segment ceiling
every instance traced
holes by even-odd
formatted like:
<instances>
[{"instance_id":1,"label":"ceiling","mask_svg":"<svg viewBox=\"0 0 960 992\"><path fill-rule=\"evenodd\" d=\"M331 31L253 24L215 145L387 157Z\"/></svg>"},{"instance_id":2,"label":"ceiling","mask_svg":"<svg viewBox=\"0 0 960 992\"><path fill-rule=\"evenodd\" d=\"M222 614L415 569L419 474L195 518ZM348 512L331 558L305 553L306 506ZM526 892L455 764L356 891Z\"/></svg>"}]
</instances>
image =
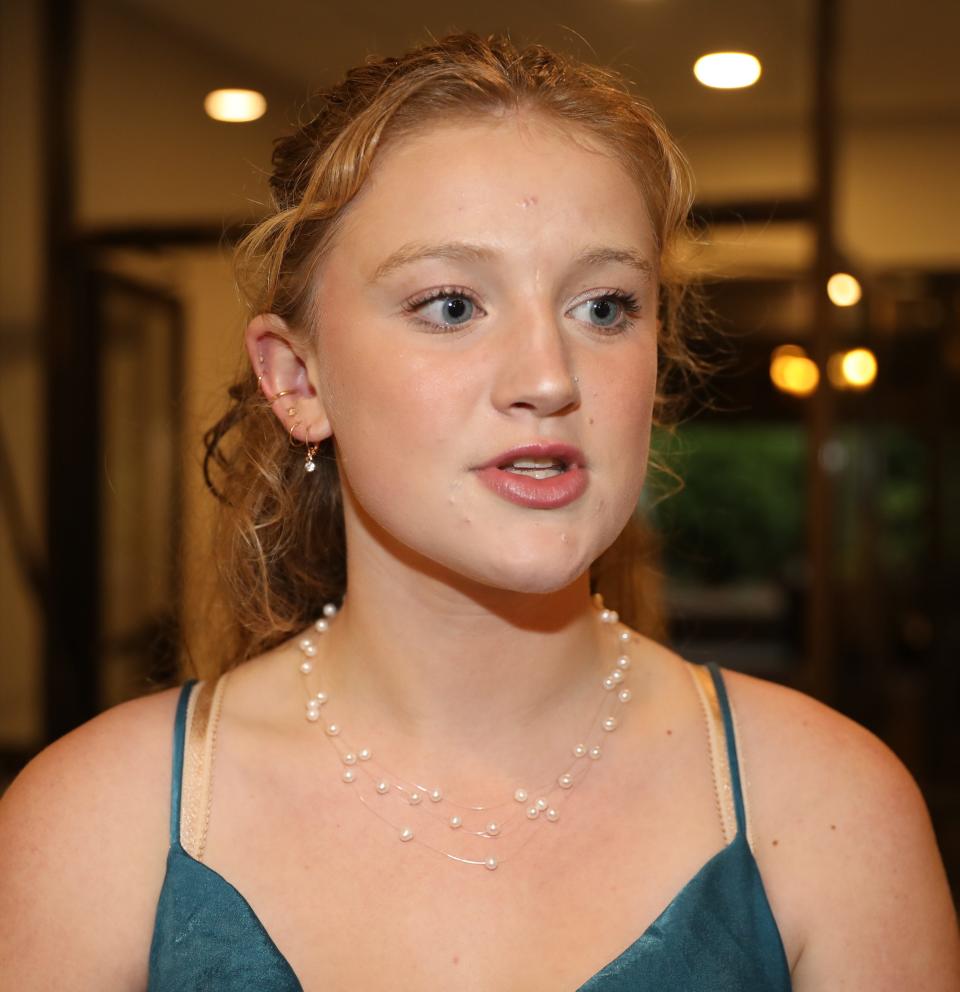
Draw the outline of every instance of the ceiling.
<instances>
[{"instance_id":1,"label":"ceiling","mask_svg":"<svg viewBox=\"0 0 960 992\"><path fill-rule=\"evenodd\" d=\"M519 4L510 0L407 0L403 5L363 0L339 4L283 0L117 0L277 79L298 96L331 81L369 53L396 54L411 45L453 29L471 29L483 33L507 29L517 41L540 41L625 70L672 125L718 126L802 121L809 105L813 0L528 0ZM860 119L960 116L960 62L954 50L960 32L960 3L955 0L835 0L840 35L838 76L843 114ZM693 80L689 67L701 53L721 49L749 50L760 56L765 68L760 83L746 92L707 91Z\"/></svg>"}]
</instances>

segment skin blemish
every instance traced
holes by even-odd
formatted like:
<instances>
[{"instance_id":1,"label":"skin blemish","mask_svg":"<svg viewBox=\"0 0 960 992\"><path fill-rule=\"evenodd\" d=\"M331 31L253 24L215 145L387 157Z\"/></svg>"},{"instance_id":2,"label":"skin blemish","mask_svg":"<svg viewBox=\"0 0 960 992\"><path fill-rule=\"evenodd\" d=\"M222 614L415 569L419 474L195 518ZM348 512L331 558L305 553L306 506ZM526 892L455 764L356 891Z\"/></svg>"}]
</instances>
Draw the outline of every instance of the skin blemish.
<instances>
[{"instance_id":1,"label":"skin blemish","mask_svg":"<svg viewBox=\"0 0 960 992\"><path fill-rule=\"evenodd\" d=\"M667 735L672 735L672 729L667 729L666 731Z\"/></svg>"},{"instance_id":2,"label":"skin blemish","mask_svg":"<svg viewBox=\"0 0 960 992\"><path fill-rule=\"evenodd\" d=\"M831 824L830 827L831 830L836 830L836 826L835 824Z\"/></svg>"},{"instance_id":3,"label":"skin blemish","mask_svg":"<svg viewBox=\"0 0 960 992\"><path fill-rule=\"evenodd\" d=\"M773 839L772 841L772 845L775 846L777 846L779 842L778 841L777 839Z\"/></svg>"},{"instance_id":4,"label":"skin blemish","mask_svg":"<svg viewBox=\"0 0 960 992\"><path fill-rule=\"evenodd\" d=\"M538 199L534 194L530 196L526 197L520 201L519 205L525 208L537 205Z\"/></svg>"}]
</instances>

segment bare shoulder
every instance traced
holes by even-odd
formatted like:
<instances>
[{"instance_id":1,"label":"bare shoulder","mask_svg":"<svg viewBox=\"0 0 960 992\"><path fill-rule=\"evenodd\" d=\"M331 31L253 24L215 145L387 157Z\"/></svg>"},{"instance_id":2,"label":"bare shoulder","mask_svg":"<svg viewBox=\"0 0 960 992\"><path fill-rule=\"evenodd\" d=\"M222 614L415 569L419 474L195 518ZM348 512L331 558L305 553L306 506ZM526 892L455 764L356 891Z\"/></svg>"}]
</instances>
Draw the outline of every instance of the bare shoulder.
<instances>
[{"instance_id":1,"label":"bare shoulder","mask_svg":"<svg viewBox=\"0 0 960 992\"><path fill-rule=\"evenodd\" d=\"M794 989L890 990L919 987L946 991L960 988L960 941L955 910L925 800L918 785L896 754L871 731L806 694L768 681L724 669L724 680L737 720L737 730L752 810L755 851L773 903L778 889L784 912L793 912L803 933L802 948L793 971Z\"/></svg>"},{"instance_id":2,"label":"bare shoulder","mask_svg":"<svg viewBox=\"0 0 960 992\"><path fill-rule=\"evenodd\" d=\"M0 968L3 989L143 989L155 906L163 878L168 841L172 738L178 689L170 689L113 707L51 744L23 769L0 800Z\"/></svg>"}]
</instances>

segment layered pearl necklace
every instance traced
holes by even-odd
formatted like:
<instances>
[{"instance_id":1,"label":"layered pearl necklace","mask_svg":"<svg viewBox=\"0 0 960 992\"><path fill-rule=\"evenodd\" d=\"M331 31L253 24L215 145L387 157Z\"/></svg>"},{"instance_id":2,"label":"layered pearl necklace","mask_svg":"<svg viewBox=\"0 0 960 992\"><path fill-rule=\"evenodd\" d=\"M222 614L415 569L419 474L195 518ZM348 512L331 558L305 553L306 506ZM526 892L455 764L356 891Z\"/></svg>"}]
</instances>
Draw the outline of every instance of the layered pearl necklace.
<instances>
[{"instance_id":1,"label":"layered pearl necklace","mask_svg":"<svg viewBox=\"0 0 960 992\"><path fill-rule=\"evenodd\" d=\"M510 800L490 805L463 804L448 798L440 785L426 786L408 781L390 773L374 759L369 746L355 748L347 742L341 725L336 722L324 722L325 737L333 747L343 767L340 777L345 786L351 786L362 803L396 831L397 838L402 842L415 840L434 851L456 861L493 870L507 859L491 854L481 860L461 857L427 842L417 836L411 824L411 813L417 807L434 819L444 821L448 830L485 838L499 845L505 835L526 824L531 826L542 817L551 823L559 822L561 799L588 774L593 764L601 758L603 750L598 740L618 727L620 718L614 713L631 699L631 691L624 683L632 661L625 652L632 636L626 628L617 634L620 654L611 670L602 680L603 693L586 734L570 748L572 757L549 784L534 788L519 784ZM306 696L306 720L312 723L321 722L321 709L331 700L328 692L310 688L317 648L313 634L301 637L298 643L301 659L299 667ZM312 628L319 636L327 631L338 610L335 604L327 603ZM598 593L593 599L602 624L618 624L618 613L603 607L602 599ZM399 824L385 814L391 794L398 796L403 803L404 816ZM375 793L369 803L361 787L366 779ZM502 820L491 816L491 811L511 807ZM479 829L467 824L464 813L470 813L469 819L483 821ZM513 853L532 839L532 834ZM597 735L597 722L603 730Z\"/></svg>"}]
</instances>

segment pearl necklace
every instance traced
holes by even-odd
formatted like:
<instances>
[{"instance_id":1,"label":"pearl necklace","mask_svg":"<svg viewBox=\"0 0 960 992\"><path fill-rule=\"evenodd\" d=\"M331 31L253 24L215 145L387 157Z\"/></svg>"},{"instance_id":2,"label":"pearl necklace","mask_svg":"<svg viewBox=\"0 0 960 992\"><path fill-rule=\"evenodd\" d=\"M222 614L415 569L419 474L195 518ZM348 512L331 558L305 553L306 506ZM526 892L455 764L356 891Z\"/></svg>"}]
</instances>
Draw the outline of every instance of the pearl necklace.
<instances>
[{"instance_id":1,"label":"pearl necklace","mask_svg":"<svg viewBox=\"0 0 960 992\"><path fill-rule=\"evenodd\" d=\"M446 797L443 789L437 786L430 788L406 781L393 774L377 775L368 770L371 765L387 771L373 760L373 751L368 747L353 748L345 741L341 724L330 722L324 724L325 736L334 748L343 766L340 778L344 784L357 786L353 791L365 806L396 830L401 843L413 840L455 861L496 869L505 859L490 855L479 861L455 855L418 838L408 822L399 826L381 812L387 796L395 792L411 807L420 807L435 819L445 819L448 829L498 841L518 817L515 811L522 806L526 815L519 823L536 821L542 813L547 822L556 823L560 820L559 803L549 798L556 789L562 790L557 797L566 793L585 777L603 752L599 744L575 743L571 750L573 758L549 785L533 789L521 786L516 789L511 800L489 805L473 805L460 803ZM329 702L329 692L311 691L308 683L318 651L313 637L308 635L297 641L302 658L299 667L306 696L306 719L313 724L321 719L321 708ZM611 694L616 689L613 706L618 710L631 699L632 691L623 684L632 659L622 652L614 667L602 681L604 691L585 738L589 741ZM489 818L481 830L466 829L462 813L439 817L430 811L430 806L442 804L475 813L486 812L508 806L513 808L503 821ZM334 603L327 603L313 626L317 634L325 634L339 609ZM616 624L620 618L615 611L604 608L601 596L596 593L594 600L602 624ZM372 783L379 799L369 804L358 785L358 770ZM620 722L611 712L600 722L604 733L614 732ZM632 638L630 632L625 629L617 632L621 653ZM532 833L517 851L532 839ZM539 797L530 803L531 795Z\"/></svg>"}]
</instances>

